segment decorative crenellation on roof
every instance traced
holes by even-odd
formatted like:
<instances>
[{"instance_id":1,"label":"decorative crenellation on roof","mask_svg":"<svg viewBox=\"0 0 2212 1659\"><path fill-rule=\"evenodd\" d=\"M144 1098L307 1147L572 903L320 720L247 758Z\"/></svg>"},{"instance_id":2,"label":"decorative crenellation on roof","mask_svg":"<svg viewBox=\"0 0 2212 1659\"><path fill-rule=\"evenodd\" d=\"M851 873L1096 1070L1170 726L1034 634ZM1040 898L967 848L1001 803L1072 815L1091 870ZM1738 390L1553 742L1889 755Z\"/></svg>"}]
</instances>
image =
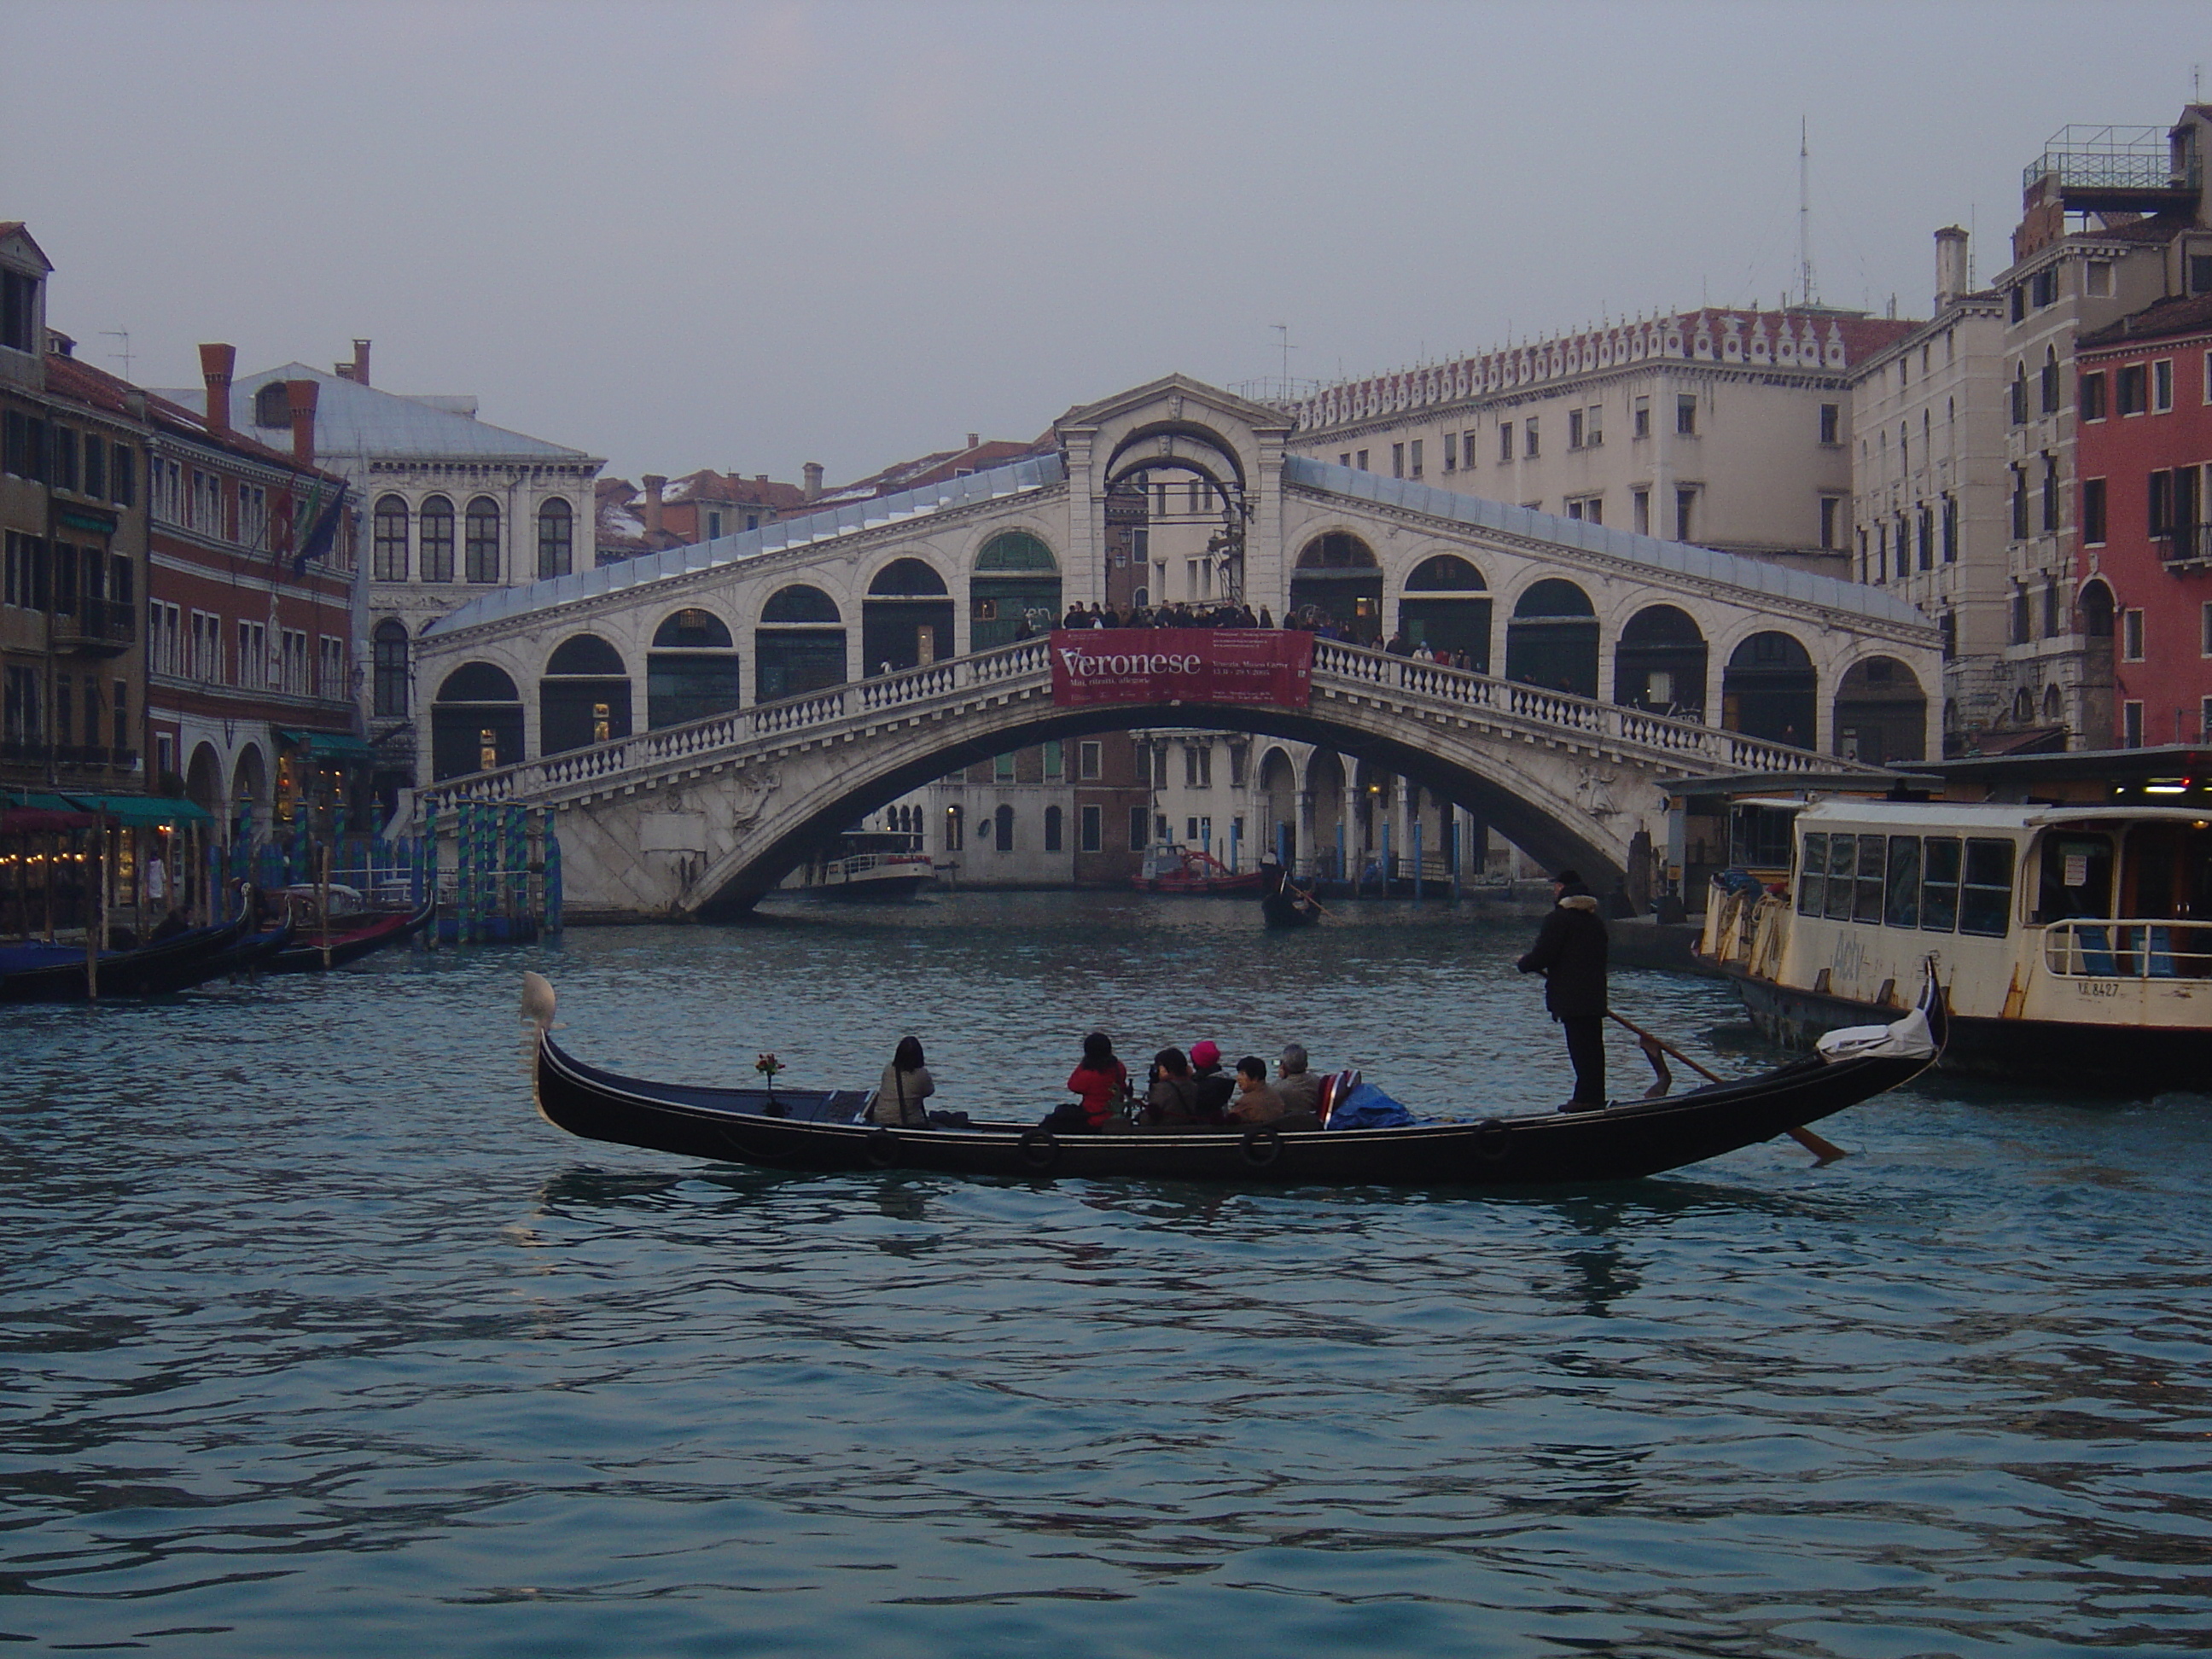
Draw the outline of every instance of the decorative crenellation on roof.
<instances>
[{"instance_id":1,"label":"decorative crenellation on roof","mask_svg":"<svg viewBox=\"0 0 2212 1659\"><path fill-rule=\"evenodd\" d=\"M1838 373L1919 325L1912 321L1824 310L1758 311L1705 308L1624 322L1437 365L1338 383L1287 406L1301 432L1477 398L1653 361L1713 363L1743 368Z\"/></svg>"}]
</instances>

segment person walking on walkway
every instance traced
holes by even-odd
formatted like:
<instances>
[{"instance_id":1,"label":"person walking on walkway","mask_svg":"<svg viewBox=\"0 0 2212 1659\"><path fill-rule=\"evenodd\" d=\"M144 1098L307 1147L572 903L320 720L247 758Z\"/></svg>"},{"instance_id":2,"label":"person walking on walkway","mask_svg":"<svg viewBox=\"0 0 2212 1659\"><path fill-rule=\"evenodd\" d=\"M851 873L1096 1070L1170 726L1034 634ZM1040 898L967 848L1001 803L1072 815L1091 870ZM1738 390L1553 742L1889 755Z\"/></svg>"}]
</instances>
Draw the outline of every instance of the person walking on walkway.
<instances>
[{"instance_id":1,"label":"person walking on walkway","mask_svg":"<svg viewBox=\"0 0 2212 1659\"><path fill-rule=\"evenodd\" d=\"M1555 902L1531 949L1517 961L1519 971L1547 975L1546 1006L1553 1018L1561 1024L1575 1074L1574 1097L1559 1109L1569 1111L1602 1109L1606 1104L1603 1028L1607 1007L1607 934L1595 899L1574 870L1561 870L1553 879Z\"/></svg>"}]
</instances>

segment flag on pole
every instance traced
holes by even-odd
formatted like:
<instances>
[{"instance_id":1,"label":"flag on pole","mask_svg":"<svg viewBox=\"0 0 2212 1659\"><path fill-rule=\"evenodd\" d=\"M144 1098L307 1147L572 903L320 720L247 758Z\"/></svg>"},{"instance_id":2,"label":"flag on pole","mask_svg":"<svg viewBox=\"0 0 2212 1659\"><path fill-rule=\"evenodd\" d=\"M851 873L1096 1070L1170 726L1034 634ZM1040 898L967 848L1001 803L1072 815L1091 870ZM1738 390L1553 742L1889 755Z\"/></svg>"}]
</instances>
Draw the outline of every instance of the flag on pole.
<instances>
[{"instance_id":1,"label":"flag on pole","mask_svg":"<svg viewBox=\"0 0 2212 1659\"><path fill-rule=\"evenodd\" d=\"M314 493L303 516L309 528L301 541L293 568L294 577L304 576L308 563L326 557L333 546L345 503L349 486L340 482L326 506L320 506L324 480L318 478Z\"/></svg>"}]
</instances>

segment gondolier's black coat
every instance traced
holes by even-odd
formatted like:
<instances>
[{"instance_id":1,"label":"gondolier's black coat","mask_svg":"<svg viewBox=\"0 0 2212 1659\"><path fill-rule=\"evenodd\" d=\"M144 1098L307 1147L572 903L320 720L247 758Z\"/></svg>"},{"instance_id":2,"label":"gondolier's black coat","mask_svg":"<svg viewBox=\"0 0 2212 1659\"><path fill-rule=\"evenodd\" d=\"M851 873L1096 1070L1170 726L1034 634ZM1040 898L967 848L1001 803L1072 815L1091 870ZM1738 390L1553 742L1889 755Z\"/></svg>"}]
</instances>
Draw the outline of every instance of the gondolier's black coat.
<instances>
[{"instance_id":1,"label":"gondolier's black coat","mask_svg":"<svg viewBox=\"0 0 2212 1659\"><path fill-rule=\"evenodd\" d=\"M1563 896L1546 919L1534 947L1518 960L1519 971L1547 974L1546 1006L1555 1019L1602 1018L1607 1012L1607 935L1595 897L1586 893L1570 893Z\"/></svg>"}]
</instances>

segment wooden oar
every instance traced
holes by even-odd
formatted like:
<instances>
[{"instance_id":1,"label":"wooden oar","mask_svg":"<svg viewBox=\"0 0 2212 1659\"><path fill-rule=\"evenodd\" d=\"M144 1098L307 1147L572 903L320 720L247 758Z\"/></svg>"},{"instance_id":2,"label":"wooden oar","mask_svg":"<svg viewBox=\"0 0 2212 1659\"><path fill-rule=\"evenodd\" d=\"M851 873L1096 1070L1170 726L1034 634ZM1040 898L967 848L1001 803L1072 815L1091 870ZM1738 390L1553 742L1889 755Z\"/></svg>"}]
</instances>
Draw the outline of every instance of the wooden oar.
<instances>
[{"instance_id":1,"label":"wooden oar","mask_svg":"<svg viewBox=\"0 0 2212 1659\"><path fill-rule=\"evenodd\" d=\"M1311 905L1316 911L1323 915L1334 915L1332 912L1319 901L1310 890L1299 890L1285 878L1285 884L1297 897L1299 902Z\"/></svg>"},{"instance_id":2,"label":"wooden oar","mask_svg":"<svg viewBox=\"0 0 2212 1659\"><path fill-rule=\"evenodd\" d=\"M1608 1016L1638 1037L1648 1055L1655 1049L1674 1056L1711 1082L1725 1081L1717 1073L1655 1034L1608 1008ZM1844 1150L1802 1126L1786 1132L1802 1146L1814 1152L1822 1164L1848 1156Z\"/></svg>"}]
</instances>

